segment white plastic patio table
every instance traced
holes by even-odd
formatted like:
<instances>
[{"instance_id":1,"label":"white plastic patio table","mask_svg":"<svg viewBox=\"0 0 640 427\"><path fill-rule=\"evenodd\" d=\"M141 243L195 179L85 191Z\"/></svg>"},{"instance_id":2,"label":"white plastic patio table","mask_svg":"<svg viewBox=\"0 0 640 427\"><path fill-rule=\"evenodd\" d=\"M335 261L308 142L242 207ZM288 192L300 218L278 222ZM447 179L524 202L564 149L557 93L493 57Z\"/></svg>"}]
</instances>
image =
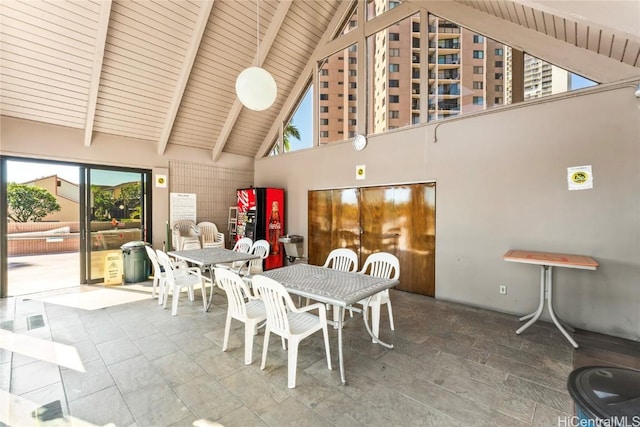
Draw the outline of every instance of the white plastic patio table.
<instances>
[{"instance_id":1,"label":"white plastic patio table","mask_svg":"<svg viewBox=\"0 0 640 427\"><path fill-rule=\"evenodd\" d=\"M342 384L346 384L344 369L342 333L343 315L345 308L363 299L367 299L366 304L363 308L363 319L368 332L376 342L388 348L393 348L393 345L383 342L373 335L368 324L368 312L367 307L370 297L381 291L394 287L398 284L398 280L383 279L363 274L343 272L319 266L304 264L296 264L267 271L262 274L279 282L286 288L289 293L312 299L320 302L334 305L339 307L338 326L339 363Z\"/></svg>"},{"instance_id":2,"label":"white plastic patio table","mask_svg":"<svg viewBox=\"0 0 640 427\"><path fill-rule=\"evenodd\" d=\"M552 294L553 283L552 276L552 271L553 267L561 267L579 269L594 270L598 267L598 263L592 258L588 256L568 254L527 251L527 250L508 250L503 257L505 261L540 265L541 269L540 288L540 298L538 307L535 312L520 318L519 321L530 320L517 330L516 334L520 334L538 320L544 309L545 300L547 304L549 313L553 322L575 349L579 347L576 341L569 335L556 315L553 307ZM573 330L570 326L566 325L568 329Z\"/></svg>"},{"instance_id":3,"label":"white plastic patio table","mask_svg":"<svg viewBox=\"0 0 640 427\"><path fill-rule=\"evenodd\" d=\"M254 254L234 251L223 248L216 247L214 248L208 248L168 252L169 256L197 265L200 269L209 268L212 285L211 294L208 300L205 311L208 311L213 299L214 289L213 284L215 280L213 267L217 264L222 263L231 263L237 261L246 261L260 257ZM204 285L202 291L206 299L206 291Z\"/></svg>"}]
</instances>

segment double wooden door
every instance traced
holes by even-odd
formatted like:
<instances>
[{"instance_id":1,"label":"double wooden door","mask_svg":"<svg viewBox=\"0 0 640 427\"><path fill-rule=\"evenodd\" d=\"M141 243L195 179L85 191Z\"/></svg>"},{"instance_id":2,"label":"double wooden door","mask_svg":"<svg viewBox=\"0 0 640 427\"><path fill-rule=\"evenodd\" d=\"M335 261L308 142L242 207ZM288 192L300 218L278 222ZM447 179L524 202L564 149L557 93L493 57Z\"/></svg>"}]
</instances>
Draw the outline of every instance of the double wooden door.
<instances>
[{"instance_id":1,"label":"double wooden door","mask_svg":"<svg viewBox=\"0 0 640 427\"><path fill-rule=\"evenodd\" d=\"M397 289L435 297L435 182L391 186L354 188L308 191L308 214L309 264L322 265L332 249L341 247L350 248L359 254L360 268L369 254L384 251L396 255L400 261L400 283Z\"/></svg>"}]
</instances>

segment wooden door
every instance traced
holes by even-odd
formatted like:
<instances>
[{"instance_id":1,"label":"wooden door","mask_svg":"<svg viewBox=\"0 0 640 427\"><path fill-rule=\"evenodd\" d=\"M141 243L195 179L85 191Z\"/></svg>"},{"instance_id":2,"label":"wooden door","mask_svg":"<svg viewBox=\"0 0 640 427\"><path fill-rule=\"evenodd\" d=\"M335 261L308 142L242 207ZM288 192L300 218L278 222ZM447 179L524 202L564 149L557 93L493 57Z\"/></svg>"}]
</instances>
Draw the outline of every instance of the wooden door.
<instances>
[{"instance_id":1,"label":"wooden door","mask_svg":"<svg viewBox=\"0 0 640 427\"><path fill-rule=\"evenodd\" d=\"M332 244L331 239L333 223L332 222L332 190L321 190L317 191L308 191L308 260L309 264L318 265L322 265L331 249Z\"/></svg>"},{"instance_id":2,"label":"wooden door","mask_svg":"<svg viewBox=\"0 0 640 427\"><path fill-rule=\"evenodd\" d=\"M322 265L331 250L337 248L348 248L360 253L360 227L359 194L358 188L310 191L308 195L308 202L309 210L308 214L309 234L309 264Z\"/></svg>"},{"instance_id":3,"label":"wooden door","mask_svg":"<svg viewBox=\"0 0 640 427\"><path fill-rule=\"evenodd\" d=\"M401 283L398 289L434 297L435 293L435 183L395 186L394 191L395 214L400 235L397 241L396 254L400 261Z\"/></svg>"},{"instance_id":4,"label":"wooden door","mask_svg":"<svg viewBox=\"0 0 640 427\"><path fill-rule=\"evenodd\" d=\"M400 262L400 284L397 289L435 297L435 183L428 183L354 189L309 191L309 264L322 265L331 249L342 247L347 247L359 253L360 268L368 255L375 252L383 251L391 253L398 257Z\"/></svg>"}]
</instances>

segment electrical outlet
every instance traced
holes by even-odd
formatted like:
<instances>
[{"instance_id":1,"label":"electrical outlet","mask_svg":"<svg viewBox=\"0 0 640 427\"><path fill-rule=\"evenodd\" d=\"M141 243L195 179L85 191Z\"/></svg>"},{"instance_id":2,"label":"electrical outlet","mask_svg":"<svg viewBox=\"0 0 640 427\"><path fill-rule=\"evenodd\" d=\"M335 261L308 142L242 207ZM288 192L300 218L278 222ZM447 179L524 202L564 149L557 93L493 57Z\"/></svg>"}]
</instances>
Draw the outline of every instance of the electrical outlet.
<instances>
[{"instance_id":1,"label":"electrical outlet","mask_svg":"<svg viewBox=\"0 0 640 427\"><path fill-rule=\"evenodd\" d=\"M506 295L507 293L507 287L504 285L500 285L499 289L499 293L503 295Z\"/></svg>"}]
</instances>

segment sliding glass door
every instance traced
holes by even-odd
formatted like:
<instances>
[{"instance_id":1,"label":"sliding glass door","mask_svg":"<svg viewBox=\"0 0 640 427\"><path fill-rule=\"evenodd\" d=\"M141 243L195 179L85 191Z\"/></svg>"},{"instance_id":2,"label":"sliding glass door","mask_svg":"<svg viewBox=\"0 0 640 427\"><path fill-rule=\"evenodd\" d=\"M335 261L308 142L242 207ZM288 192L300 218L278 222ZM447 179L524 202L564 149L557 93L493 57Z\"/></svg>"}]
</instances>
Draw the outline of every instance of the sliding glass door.
<instances>
[{"instance_id":1,"label":"sliding glass door","mask_svg":"<svg viewBox=\"0 0 640 427\"><path fill-rule=\"evenodd\" d=\"M85 171L86 183L84 190L85 197L84 218L83 230L85 230L83 242L85 257L84 263L84 275L87 283L96 283L104 280L106 270L122 253L121 247L126 243L134 241L148 241L146 230L150 229L149 224L150 213L148 208L150 204L148 188L150 173L138 170L114 169L91 167L86 167Z\"/></svg>"}]
</instances>

